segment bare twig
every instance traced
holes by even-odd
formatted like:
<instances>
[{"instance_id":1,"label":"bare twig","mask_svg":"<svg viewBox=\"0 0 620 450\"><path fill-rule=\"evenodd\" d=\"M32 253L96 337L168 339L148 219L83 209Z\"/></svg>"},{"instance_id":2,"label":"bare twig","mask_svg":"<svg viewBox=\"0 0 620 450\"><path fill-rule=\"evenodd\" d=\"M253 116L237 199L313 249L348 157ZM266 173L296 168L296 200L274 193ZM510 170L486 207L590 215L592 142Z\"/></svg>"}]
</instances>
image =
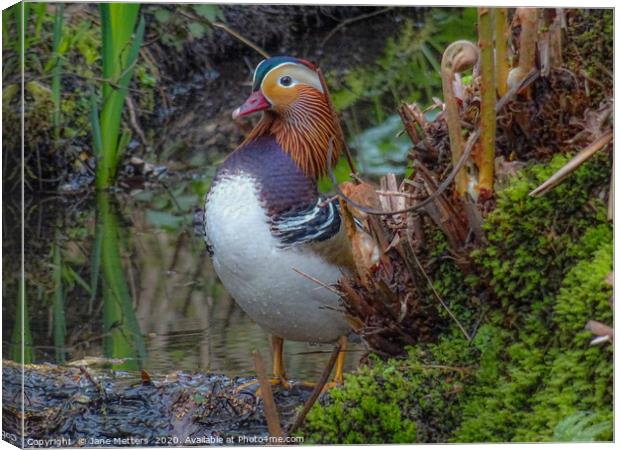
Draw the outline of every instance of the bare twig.
<instances>
[{"instance_id":1,"label":"bare twig","mask_svg":"<svg viewBox=\"0 0 620 450\"><path fill-rule=\"evenodd\" d=\"M322 391L336 362L339 353L341 349L341 344L337 343L326 366L325 367L319 381L315 386L310 396L306 402L303 408L297 416L291 428L288 433L290 435L296 431L303 423L306 416L318 398Z\"/></svg>"},{"instance_id":2,"label":"bare twig","mask_svg":"<svg viewBox=\"0 0 620 450\"><path fill-rule=\"evenodd\" d=\"M456 324L466 338L468 342L472 339L463 326L445 303L436 290L433 285L432 281L424 269L417 256L413 250L412 252L415 261L428 283L435 296L439 302ZM410 245L413 249L413 246L411 242L411 237L407 236Z\"/></svg>"},{"instance_id":3,"label":"bare twig","mask_svg":"<svg viewBox=\"0 0 620 450\"><path fill-rule=\"evenodd\" d=\"M614 76L612 72L598 60L593 61L593 62L600 71L605 74L609 77L613 79Z\"/></svg>"},{"instance_id":4,"label":"bare twig","mask_svg":"<svg viewBox=\"0 0 620 450\"><path fill-rule=\"evenodd\" d=\"M95 379L84 366L80 366L79 368L81 372L91 384L93 384L97 389L102 397L107 398L107 394L105 389L102 384Z\"/></svg>"},{"instance_id":5,"label":"bare twig","mask_svg":"<svg viewBox=\"0 0 620 450\"><path fill-rule=\"evenodd\" d=\"M322 202L321 201L318 205L319 208L322 208L326 206L330 203L338 198L338 196L336 195L325 198Z\"/></svg>"},{"instance_id":6,"label":"bare twig","mask_svg":"<svg viewBox=\"0 0 620 450\"><path fill-rule=\"evenodd\" d=\"M531 192L529 194L530 196L535 197L543 195L558 185L581 165L593 156L596 152L600 150L610 143L613 138L613 134L612 130L609 130L600 137L584 149L582 150L566 164L542 184Z\"/></svg>"},{"instance_id":7,"label":"bare twig","mask_svg":"<svg viewBox=\"0 0 620 450\"><path fill-rule=\"evenodd\" d=\"M392 191L386 190L376 190L377 195L392 196L399 196L414 199L420 199L424 197L407 192Z\"/></svg>"},{"instance_id":8,"label":"bare twig","mask_svg":"<svg viewBox=\"0 0 620 450\"><path fill-rule=\"evenodd\" d=\"M254 364L261 391L264 406L264 410L267 422L269 432L271 436L282 437L283 435L277 410L273 397L270 381L267 376L262 357L259 351L255 350L253 353Z\"/></svg>"},{"instance_id":9,"label":"bare twig","mask_svg":"<svg viewBox=\"0 0 620 450\"><path fill-rule=\"evenodd\" d=\"M126 103L128 108L130 119L130 123L135 132L139 137L145 147L148 147L148 143L144 133L140 125L135 111L135 107L132 99L130 95L126 95Z\"/></svg>"},{"instance_id":10,"label":"bare twig","mask_svg":"<svg viewBox=\"0 0 620 450\"><path fill-rule=\"evenodd\" d=\"M316 278L296 268L291 269L309 280L314 282L320 286L325 288L338 295L342 295L341 294L338 290Z\"/></svg>"},{"instance_id":11,"label":"bare twig","mask_svg":"<svg viewBox=\"0 0 620 450\"><path fill-rule=\"evenodd\" d=\"M211 24L215 27L219 28L225 31L246 45L253 49L260 54L265 58L269 58L270 56L268 53L256 44L252 42L248 39L243 36L239 33L228 26L220 22L212 22Z\"/></svg>"},{"instance_id":12,"label":"bare twig","mask_svg":"<svg viewBox=\"0 0 620 450\"><path fill-rule=\"evenodd\" d=\"M206 24L223 30L238 40L254 50L265 58L269 58L271 56L259 46L225 24L220 22L212 22L205 18L197 16L188 12L178 9L177 11L182 15L194 21L202 22Z\"/></svg>"},{"instance_id":13,"label":"bare twig","mask_svg":"<svg viewBox=\"0 0 620 450\"><path fill-rule=\"evenodd\" d=\"M390 6L377 11L375 11L345 20L332 29L319 45L323 48L327 41L338 31L342 28L352 23L372 17L382 14L389 11L395 7Z\"/></svg>"}]
</instances>

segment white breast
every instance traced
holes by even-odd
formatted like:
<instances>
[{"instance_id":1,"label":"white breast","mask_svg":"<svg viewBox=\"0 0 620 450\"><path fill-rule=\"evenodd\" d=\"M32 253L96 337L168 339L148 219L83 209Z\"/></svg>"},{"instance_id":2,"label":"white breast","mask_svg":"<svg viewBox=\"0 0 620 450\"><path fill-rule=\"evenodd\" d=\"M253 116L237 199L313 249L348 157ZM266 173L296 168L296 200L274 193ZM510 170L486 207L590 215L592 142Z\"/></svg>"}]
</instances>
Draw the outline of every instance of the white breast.
<instances>
[{"instance_id":1,"label":"white breast","mask_svg":"<svg viewBox=\"0 0 620 450\"><path fill-rule=\"evenodd\" d=\"M338 306L338 295L295 272L294 268L327 284L334 284L341 275L339 268L326 262L316 254L302 247L280 248L276 239L270 232L267 215L259 201L254 180L248 176L236 175L218 181L212 188L207 198L205 209L206 239L213 249L213 261L215 269L225 287L245 312L270 332L286 339L317 342L331 342L350 331L341 312L333 310Z\"/></svg>"}]
</instances>

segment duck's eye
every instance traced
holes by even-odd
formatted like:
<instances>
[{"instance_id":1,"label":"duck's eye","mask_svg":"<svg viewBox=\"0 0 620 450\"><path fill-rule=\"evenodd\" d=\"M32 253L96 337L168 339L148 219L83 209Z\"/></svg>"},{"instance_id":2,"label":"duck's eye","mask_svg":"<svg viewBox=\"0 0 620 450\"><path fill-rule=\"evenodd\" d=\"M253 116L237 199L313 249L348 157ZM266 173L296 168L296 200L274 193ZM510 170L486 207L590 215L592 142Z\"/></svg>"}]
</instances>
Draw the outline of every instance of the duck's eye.
<instances>
[{"instance_id":1,"label":"duck's eye","mask_svg":"<svg viewBox=\"0 0 620 450\"><path fill-rule=\"evenodd\" d=\"M291 85L292 83L292 78L289 76L284 76L280 78L280 83L281 85L286 87Z\"/></svg>"}]
</instances>

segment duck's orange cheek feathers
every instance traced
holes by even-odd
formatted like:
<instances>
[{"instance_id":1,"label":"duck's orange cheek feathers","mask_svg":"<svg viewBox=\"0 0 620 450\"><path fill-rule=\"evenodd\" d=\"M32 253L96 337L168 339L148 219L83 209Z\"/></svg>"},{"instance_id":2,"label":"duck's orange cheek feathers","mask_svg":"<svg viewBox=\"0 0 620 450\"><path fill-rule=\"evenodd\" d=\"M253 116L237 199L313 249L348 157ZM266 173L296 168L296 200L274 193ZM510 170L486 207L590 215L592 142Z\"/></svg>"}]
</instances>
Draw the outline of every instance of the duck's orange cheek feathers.
<instances>
[{"instance_id":1,"label":"duck's orange cheek feathers","mask_svg":"<svg viewBox=\"0 0 620 450\"><path fill-rule=\"evenodd\" d=\"M296 87L291 87L287 88L280 86L276 83L272 83L263 86L263 91L265 95L270 101L274 109L279 110L285 109L297 100L299 94Z\"/></svg>"}]
</instances>

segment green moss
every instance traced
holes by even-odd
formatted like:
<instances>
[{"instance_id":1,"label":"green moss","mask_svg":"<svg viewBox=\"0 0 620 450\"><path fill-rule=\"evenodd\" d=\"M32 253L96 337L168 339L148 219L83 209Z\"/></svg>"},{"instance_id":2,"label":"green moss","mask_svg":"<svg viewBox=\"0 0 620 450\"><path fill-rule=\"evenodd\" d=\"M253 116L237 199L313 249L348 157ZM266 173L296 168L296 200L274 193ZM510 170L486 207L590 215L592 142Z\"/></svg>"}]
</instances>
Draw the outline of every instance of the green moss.
<instances>
[{"instance_id":1,"label":"green moss","mask_svg":"<svg viewBox=\"0 0 620 450\"><path fill-rule=\"evenodd\" d=\"M565 182L544 196L537 198L528 197L528 193L547 179L567 162L567 157L558 155L548 163L534 166L520 173L517 178L498 195L497 207L487 219L484 226L489 244L473 256L484 270L495 295L512 314L519 309L523 312L534 306L532 300L544 300L557 290L569 265L573 263L578 252L574 243L591 227L609 228L606 222L606 210L602 202L597 198L595 190L598 186L604 185L609 176L609 163L606 157L599 158L577 171Z\"/></svg>"},{"instance_id":2,"label":"green moss","mask_svg":"<svg viewBox=\"0 0 620 450\"><path fill-rule=\"evenodd\" d=\"M611 357L609 349L589 347L590 334L583 330L589 318L611 322L611 309L607 303L610 288L604 284L604 277L611 269L612 231L606 220L606 207L597 197L598 187L604 185L610 172L607 157L602 157L581 168L560 186L541 198L531 198L527 194L568 161L565 156L557 156L548 164L533 167L521 173L498 197L497 208L486 221L488 245L475 255L498 303L492 315L477 336L474 345L483 336L491 334L500 340L493 345L481 348L481 362L487 360L494 368L478 373L463 398L463 421L452 440L463 442L482 441L543 441L552 439L554 427L565 417L580 410L598 411L602 421L611 413Z\"/></svg>"},{"instance_id":3,"label":"green moss","mask_svg":"<svg viewBox=\"0 0 620 450\"><path fill-rule=\"evenodd\" d=\"M441 230L436 230L429 238L428 246L430 250L429 257L434 263L429 275L432 279L434 288L460 322L467 329L471 331L479 320L484 308L476 290L479 283L479 277L473 272L465 275L455 262L447 240ZM453 321L445 309L441 308L438 313L449 323ZM427 293L432 296L432 291Z\"/></svg>"},{"instance_id":4,"label":"green moss","mask_svg":"<svg viewBox=\"0 0 620 450\"><path fill-rule=\"evenodd\" d=\"M344 388L332 390L327 403L312 409L307 418L306 426L302 433L307 443L340 444L363 444L427 442L444 440L455 425L457 395L462 386L460 370L442 366L440 362L429 356L447 349L449 353L462 353L462 347L466 343L457 339L445 339L439 344L412 349L408 359L382 361L375 357L371 358L371 366L364 366L354 375L346 375ZM448 345L451 349L442 348Z\"/></svg>"},{"instance_id":5,"label":"green moss","mask_svg":"<svg viewBox=\"0 0 620 450\"><path fill-rule=\"evenodd\" d=\"M610 422L612 411L612 353L610 347L592 347L588 344L592 337L583 327L590 318L611 324L611 309L608 302L611 289L603 280L612 267L612 243L608 236L599 240L599 249L592 255L576 264L565 277L556 296L550 301L552 309L543 315L534 301L532 312L525 317L520 328L511 332L497 325L486 324L474 340L481 350L481 368L463 398L463 423L453 439L461 442L484 441L544 441L554 439L554 429L562 419L579 411L596 411L599 423ZM606 440L611 438L609 426L597 438ZM505 318L496 316L491 322L501 323ZM485 345L480 346L480 338Z\"/></svg>"},{"instance_id":6,"label":"green moss","mask_svg":"<svg viewBox=\"0 0 620 450\"><path fill-rule=\"evenodd\" d=\"M599 195L606 190L611 169L607 155L600 155L578 170L562 184L541 198L532 198L528 194L569 160L566 156L557 156L547 163L525 169L498 194L496 209L489 215L485 224L487 244L473 254L479 270L475 275L464 275L450 259L442 257L449 251L442 235L429 239L430 257L435 260L432 275L437 290L470 331L484 311L484 319L469 344L454 325L434 344L421 345L412 350L406 360L373 361L373 365L347 377L345 388L336 390L309 415L304 435L310 442L325 443L401 442L401 438L413 442L484 442L612 439L612 347L590 347L591 334L583 329L591 318L611 325L613 317L609 301L611 290L604 279L612 269L612 228L606 220L606 206ZM455 372L437 366L469 368Z\"/></svg>"}]
</instances>

